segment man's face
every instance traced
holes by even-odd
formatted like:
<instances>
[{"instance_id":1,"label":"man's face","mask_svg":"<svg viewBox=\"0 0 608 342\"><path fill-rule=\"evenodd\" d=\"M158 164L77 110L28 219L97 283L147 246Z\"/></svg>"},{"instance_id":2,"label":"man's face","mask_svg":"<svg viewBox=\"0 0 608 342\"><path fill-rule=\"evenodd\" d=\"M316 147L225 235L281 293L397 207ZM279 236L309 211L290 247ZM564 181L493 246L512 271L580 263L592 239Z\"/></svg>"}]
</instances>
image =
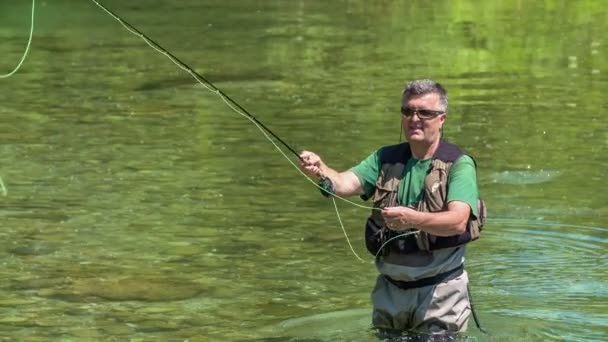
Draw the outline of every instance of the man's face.
<instances>
[{"instance_id":1,"label":"man's face","mask_svg":"<svg viewBox=\"0 0 608 342\"><path fill-rule=\"evenodd\" d=\"M402 127L407 139L410 143L419 142L434 143L440 136L440 131L446 118L446 116L440 103L440 99L438 94L427 94L409 98L406 102L404 98L402 113ZM414 111L419 109L422 113Z\"/></svg>"}]
</instances>

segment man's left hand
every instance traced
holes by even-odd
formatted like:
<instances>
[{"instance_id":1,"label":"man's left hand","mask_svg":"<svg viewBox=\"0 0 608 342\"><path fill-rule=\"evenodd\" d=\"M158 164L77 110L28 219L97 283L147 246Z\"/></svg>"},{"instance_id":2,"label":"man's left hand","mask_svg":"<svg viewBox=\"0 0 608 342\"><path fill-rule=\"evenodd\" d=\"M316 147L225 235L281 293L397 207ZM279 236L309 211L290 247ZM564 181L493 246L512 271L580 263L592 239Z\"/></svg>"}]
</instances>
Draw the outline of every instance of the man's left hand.
<instances>
[{"instance_id":1,"label":"man's left hand","mask_svg":"<svg viewBox=\"0 0 608 342\"><path fill-rule=\"evenodd\" d=\"M382 215L386 224L387 228L392 230L399 231L405 230L410 228L414 228L416 220L415 219L418 211L408 207L399 206L397 207L387 207L382 210Z\"/></svg>"}]
</instances>

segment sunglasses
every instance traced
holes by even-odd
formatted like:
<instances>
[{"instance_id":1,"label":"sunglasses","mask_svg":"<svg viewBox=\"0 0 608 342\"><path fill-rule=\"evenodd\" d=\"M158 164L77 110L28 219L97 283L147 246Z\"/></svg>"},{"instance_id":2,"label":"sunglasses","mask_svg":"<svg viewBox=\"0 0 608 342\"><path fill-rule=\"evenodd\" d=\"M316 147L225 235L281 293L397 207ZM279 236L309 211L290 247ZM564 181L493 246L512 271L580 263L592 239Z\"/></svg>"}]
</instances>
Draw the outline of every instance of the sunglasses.
<instances>
[{"instance_id":1,"label":"sunglasses","mask_svg":"<svg viewBox=\"0 0 608 342\"><path fill-rule=\"evenodd\" d=\"M406 117L411 117L415 114L417 114L420 119L430 119L444 113L444 111L436 111L425 109L418 109L407 107L401 107L401 113Z\"/></svg>"}]
</instances>

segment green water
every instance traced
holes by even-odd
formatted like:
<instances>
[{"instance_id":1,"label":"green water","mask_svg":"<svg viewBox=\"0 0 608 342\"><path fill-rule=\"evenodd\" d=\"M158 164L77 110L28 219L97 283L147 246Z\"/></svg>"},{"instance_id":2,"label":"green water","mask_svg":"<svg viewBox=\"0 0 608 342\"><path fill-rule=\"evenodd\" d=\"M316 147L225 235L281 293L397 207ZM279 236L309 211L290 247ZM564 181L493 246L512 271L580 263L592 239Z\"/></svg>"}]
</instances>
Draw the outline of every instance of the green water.
<instances>
[{"instance_id":1,"label":"green water","mask_svg":"<svg viewBox=\"0 0 608 342\"><path fill-rule=\"evenodd\" d=\"M19 73L0 81L0 173L9 193L0 197L0 336L19 341L285 341L372 341L369 295L377 275L361 236L367 211L339 201L340 214L355 249L366 261L360 263L350 252L331 204L287 162L252 124L89 1L56 0L36 3L36 28L30 53ZM337 169L349 168L379 146L398 142L400 91L407 80L430 77L446 85L450 95L450 111L444 135L474 155L479 165L479 183L492 215L482 239L469 247L467 262L477 313L492 337L481 335L471 322L468 334L479 341L604 341L608 335L608 196L605 187L608 140L606 91L608 87L608 15L603 1L286 1L108 1L104 3L222 89L295 148L315 150ZM20 60L29 34L30 1L0 1L0 73L8 73Z\"/></svg>"}]
</instances>

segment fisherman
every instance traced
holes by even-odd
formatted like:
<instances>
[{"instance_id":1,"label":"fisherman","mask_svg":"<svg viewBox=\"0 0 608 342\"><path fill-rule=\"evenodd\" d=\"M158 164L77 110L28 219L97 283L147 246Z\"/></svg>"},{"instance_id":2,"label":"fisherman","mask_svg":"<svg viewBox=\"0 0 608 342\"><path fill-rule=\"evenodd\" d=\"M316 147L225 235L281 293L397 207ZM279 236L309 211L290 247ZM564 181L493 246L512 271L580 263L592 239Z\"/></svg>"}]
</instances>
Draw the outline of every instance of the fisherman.
<instances>
[{"instance_id":1,"label":"fisherman","mask_svg":"<svg viewBox=\"0 0 608 342\"><path fill-rule=\"evenodd\" d=\"M379 272L371 297L373 305L372 324L384 335L409 331L432 334L454 334L466 330L471 311L468 289L468 277L463 268L466 243L478 238L485 216L485 207L479 199L476 177L476 166L473 159L456 146L442 139L442 128L447 118L448 100L446 91L442 85L431 80L418 80L408 83L402 93L401 104L401 127L408 142L382 147L355 166L342 172L331 169L315 152L303 151L300 155L302 170L308 175L321 177L331 185L330 192L342 197L359 195L364 199L372 199L374 208L366 224L366 247L376 258L376 266Z\"/></svg>"}]
</instances>

